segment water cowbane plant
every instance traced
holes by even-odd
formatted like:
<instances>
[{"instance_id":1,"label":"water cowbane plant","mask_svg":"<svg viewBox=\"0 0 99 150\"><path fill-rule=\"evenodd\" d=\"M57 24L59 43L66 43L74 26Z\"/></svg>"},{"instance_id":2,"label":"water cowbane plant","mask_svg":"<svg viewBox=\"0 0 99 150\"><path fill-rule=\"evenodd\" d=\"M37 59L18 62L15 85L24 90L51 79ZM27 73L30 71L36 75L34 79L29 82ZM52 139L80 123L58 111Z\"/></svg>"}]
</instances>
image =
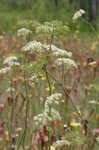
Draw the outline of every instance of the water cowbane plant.
<instances>
[{"instance_id":1,"label":"water cowbane plant","mask_svg":"<svg viewBox=\"0 0 99 150\"><path fill-rule=\"evenodd\" d=\"M9 67L16 66L20 66L20 62L19 62L17 57L15 56L8 56L8 57L4 59L3 63L4 65L8 65Z\"/></svg>"},{"instance_id":2,"label":"water cowbane plant","mask_svg":"<svg viewBox=\"0 0 99 150\"><path fill-rule=\"evenodd\" d=\"M5 74L9 72L10 70L11 72L11 67L5 67L0 69L0 74Z\"/></svg>"},{"instance_id":3,"label":"water cowbane plant","mask_svg":"<svg viewBox=\"0 0 99 150\"><path fill-rule=\"evenodd\" d=\"M55 63L57 66L61 66L63 64L68 68L73 68L77 69L77 65L74 60L67 58L57 58L55 62Z\"/></svg>"},{"instance_id":4,"label":"water cowbane plant","mask_svg":"<svg viewBox=\"0 0 99 150\"><path fill-rule=\"evenodd\" d=\"M56 104L56 101L58 101L62 98L62 94L60 93L55 93L50 96L48 97L47 98L44 105L44 111L40 114L34 117L34 119L36 126L42 125L46 125L50 123L55 120L59 120L60 122L61 118L61 117L58 111L54 108L53 109L54 105L52 104Z\"/></svg>"},{"instance_id":5,"label":"water cowbane plant","mask_svg":"<svg viewBox=\"0 0 99 150\"><path fill-rule=\"evenodd\" d=\"M22 51L25 52L31 53L38 52L39 53L40 52L41 53L43 49L43 47L41 43L42 42L34 41L36 40L32 41L31 41L27 43L23 48L22 46Z\"/></svg>"},{"instance_id":6,"label":"water cowbane plant","mask_svg":"<svg viewBox=\"0 0 99 150\"><path fill-rule=\"evenodd\" d=\"M20 37L26 37L30 34L32 34L32 31L30 29L24 28L22 28L17 31L17 36Z\"/></svg>"}]
</instances>

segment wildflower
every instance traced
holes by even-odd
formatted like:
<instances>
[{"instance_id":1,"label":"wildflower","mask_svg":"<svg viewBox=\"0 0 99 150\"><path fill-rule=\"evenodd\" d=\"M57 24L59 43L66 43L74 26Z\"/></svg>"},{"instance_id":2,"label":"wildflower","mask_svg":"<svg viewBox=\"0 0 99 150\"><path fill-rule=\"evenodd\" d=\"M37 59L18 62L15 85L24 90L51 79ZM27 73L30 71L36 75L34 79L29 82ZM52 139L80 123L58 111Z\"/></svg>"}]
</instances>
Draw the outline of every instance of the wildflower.
<instances>
[{"instance_id":1,"label":"wildflower","mask_svg":"<svg viewBox=\"0 0 99 150\"><path fill-rule=\"evenodd\" d=\"M45 109L44 112L40 114L38 114L38 115L34 117L34 121L37 128L38 127L41 125L46 125L55 120L61 120L61 117L57 110L56 110L52 108L49 113L49 110L46 111Z\"/></svg>"},{"instance_id":2,"label":"wildflower","mask_svg":"<svg viewBox=\"0 0 99 150\"><path fill-rule=\"evenodd\" d=\"M43 47L41 43L42 42L33 41L31 41L25 45L22 49L22 51L27 52L33 53L34 52L39 52L37 53L42 52L43 48Z\"/></svg>"},{"instance_id":3,"label":"wildflower","mask_svg":"<svg viewBox=\"0 0 99 150\"><path fill-rule=\"evenodd\" d=\"M81 9L79 10L74 14L73 19L74 20L76 20L82 17L83 14L85 14L85 10Z\"/></svg>"},{"instance_id":4,"label":"wildflower","mask_svg":"<svg viewBox=\"0 0 99 150\"><path fill-rule=\"evenodd\" d=\"M65 50L59 48L54 45L43 45L43 46L47 51L51 51L53 56L58 56L56 57L60 56L64 57L62 56L66 57L64 56L68 57L71 57L72 56L72 52L68 52Z\"/></svg>"},{"instance_id":5,"label":"wildflower","mask_svg":"<svg viewBox=\"0 0 99 150\"><path fill-rule=\"evenodd\" d=\"M55 65L56 64L59 66L63 64L65 64L67 68L68 68L72 67L77 69L77 65L74 60L67 58L59 58L55 61Z\"/></svg>"},{"instance_id":6,"label":"wildflower","mask_svg":"<svg viewBox=\"0 0 99 150\"><path fill-rule=\"evenodd\" d=\"M22 28L17 31L17 36L20 36L18 37L23 36L24 37L25 35L25 37L32 33L32 31L28 29L24 28Z\"/></svg>"},{"instance_id":7,"label":"wildflower","mask_svg":"<svg viewBox=\"0 0 99 150\"><path fill-rule=\"evenodd\" d=\"M59 113L56 109L53 108L53 104L54 104L59 100L61 100L59 99L63 96L62 95L61 93L57 93L53 94L51 96L47 97L44 107L44 111L40 114L34 117L34 121L36 126L38 127L40 125L46 125L51 122L57 120L61 121L61 117Z\"/></svg>"},{"instance_id":8,"label":"wildflower","mask_svg":"<svg viewBox=\"0 0 99 150\"><path fill-rule=\"evenodd\" d=\"M8 57L4 60L4 64L8 63L10 61L17 61L19 59L15 56L10 56Z\"/></svg>"},{"instance_id":9,"label":"wildflower","mask_svg":"<svg viewBox=\"0 0 99 150\"><path fill-rule=\"evenodd\" d=\"M62 56L67 57L71 57L72 55L72 53L70 52L66 52L68 51L59 48L54 45L47 45L43 44L40 42L33 40L35 41L31 41L25 45L22 49L22 51L27 52L33 53L34 52L39 53L48 52L52 52L53 57L54 56L58 56L57 57L59 56L64 57Z\"/></svg>"},{"instance_id":10,"label":"wildflower","mask_svg":"<svg viewBox=\"0 0 99 150\"><path fill-rule=\"evenodd\" d=\"M4 67L6 68L1 68L0 70L0 74L4 74L9 72L11 69L11 67Z\"/></svg>"},{"instance_id":11,"label":"wildflower","mask_svg":"<svg viewBox=\"0 0 99 150\"><path fill-rule=\"evenodd\" d=\"M45 108L43 112L34 117L34 121L37 128L38 127L41 125L46 125L52 122L52 121L59 120L60 122L61 118L61 117L58 111L52 108L50 110L49 107L47 108Z\"/></svg>"},{"instance_id":12,"label":"wildflower","mask_svg":"<svg viewBox=\"0 0 99 150\"><path fill-rule=\"evenodd\" d=\"M72 53L71 52L67 52L67 51L61 49L57 49L57 51L55 51L54 50L53 55L58 57L59 56L65 56L63 57L67 56L65 57L71 57L72 55Z\"/></svg>"},{"instance_id":13,"label":"wildflower","mask_svg":"<svg viewBox=\"0 0 99 150\"><path fill-rule=\"evenodd\" d=\"M36 33L52 33L53 31L53 27L48 25L39 25L36 29Z\"/></svg>"},{"instance_id":14,"label":"wildflower","mask_svg":"<svg viewBox=\"0 0 99 150\"><path fill-rule=\"evenodd\" d=\"M43 46L47 51L51 51L49 50L53 51L57 51L57 47L55 45L51 44L52 45L43 45Z\"/></svg>"},{"instance_id":15,"label":"wildflower","mask_svg":"<svg viewBox=\"0 0 99 150\"><path fill-rule=\"evenodd\" d=\"M21 64L18 62L18 58L15 56L11 56L7 57L4 61L3 64L5 64L11 67L12 66L19 66Z\"/></svg>"},{"instance_id":16,"label":"wildflower","mask_svg":"<svg viewBox=\"0 0 99 150\"><path fill-rule=\"evenodd\" d=\"M58 101L62 98L62 94L60 93L55 93L51 95L52 96L47 97L47 99L45 103L45 108L46 106L47 105L51 105Z\"/></svg>"}]
</instances>

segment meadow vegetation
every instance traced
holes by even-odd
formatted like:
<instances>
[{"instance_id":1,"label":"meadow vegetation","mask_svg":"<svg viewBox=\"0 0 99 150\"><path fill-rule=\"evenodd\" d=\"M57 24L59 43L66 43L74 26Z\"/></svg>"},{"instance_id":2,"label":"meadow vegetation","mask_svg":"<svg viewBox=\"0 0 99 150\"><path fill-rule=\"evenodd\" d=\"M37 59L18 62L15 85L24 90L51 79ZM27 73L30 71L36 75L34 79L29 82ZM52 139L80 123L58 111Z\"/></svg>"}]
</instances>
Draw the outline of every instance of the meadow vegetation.
<instances>
[{"instance_id":1,"label":"meadow vegetation","mask_svg":"<svg viewBox=\"0 0 99 150\"><path fill-rule=\"evenodd\" d=\"M36 11L38 6L38 14L37 14L33 14L34 9L30 9L19 7L15 10L6 6L0 7L2 22L0 22L1 27L0 32L0 109L0 150L99 150L99 42L98 27L97 29L83 18L81 18L84 12L83 10L74 14L74 10L70 13L62 16L64 9L61 9L53 13L49 8L45 12L40 9L47 8L40 5L34 6ZM50 10L50 12L43 16L42 14Z\"/></svg>"}]
</instances>

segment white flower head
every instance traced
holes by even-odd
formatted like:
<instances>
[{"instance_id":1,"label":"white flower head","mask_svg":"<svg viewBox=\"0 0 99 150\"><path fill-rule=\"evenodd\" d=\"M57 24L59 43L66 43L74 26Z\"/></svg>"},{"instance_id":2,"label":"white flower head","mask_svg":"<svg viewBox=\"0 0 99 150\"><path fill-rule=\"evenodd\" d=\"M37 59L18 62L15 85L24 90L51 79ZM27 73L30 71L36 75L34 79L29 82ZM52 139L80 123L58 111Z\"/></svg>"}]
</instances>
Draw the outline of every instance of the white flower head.
<instances>
[{"instance_id":1,"label":"white flower head","mask_svg":"<svg viewBox=\"0 0 99 150\"><path fill-rule=\"evenodd\" d=\"M74 14L73 19L74 20L76 20L82 17L83 14L85 14L85 10L81 9L79 10Z\"/></svg>"},{"instance_id":2,"label":"white flower head","mask_svg":"<svg viewBox=\"0 0 99 150\"><path fill-rule=\"evenodd\" d=\"M67 58L59 58L55 61L55 65L56 64L59 66L63 64L66 65L67 69L68 68L72 67L77 69L77 65L74 60Z\"/></svg>"},{"instance_id":3,"label":"white flower head","mask_svg":"<svg viewBox=\"0 0 99 150\"><path fill-rule=\"evenodd\" d=\"M24 28L22 28L17 31L17 36L21 37L19 36L21 36L25 37L29 35L30 34L32 34L32 31L28 29Z\"/></svg>"},{"instance_id":4,"label":"white flower head","mask_svg":"<svg viewBox=\"0 0 99 150\"><path fill-rule=\"evenodd\" d=\"M51 106L54 104L60 104L58 103L61 98L62 98L62 94L60 93L55 93L51 95L52 96L47 97L45 104L45 108L46 110L50 108L48 107Z\"/></svg>"},{"instance_id":5,"label":"white flower head","mask_svg":"<svg viewBox=\"0 0 99 150\"><path fill-rule=\"evenodd\" d=\"M0 74L4 74L8 73L11 69L11 67L4 67L6 68L1 68L0 70Z\"/></svg>"},{"instance_id":6,"label":"white flower head","mask_svg":"<svg viewBox=\"0 0 99 150\"><path fill-rule=\"evenodd\" d=\"M21 64L18 62L18 58L15 56L10 56L6 58L5 59L3 63L4 64L5 64L11 67L12 66L19 66Z\"/></svg>"},{"instance_id":7,"label":"white flower head","mask_svg":"<svg viewBox=\"0 0 99 150\"><path fill-rule=\"evenodd\" d=\"M51 54L54 56L61 57L66 57L64 56L68 57L71 57L72 55L72 53L70 52L65 51L67 50L57 49L57 51L55 51Z\"/></svg>"},{"instance_id":8,"label":"white flower head","mask_svg":"<svg viewBox=\"0 0 99 150\"><path fill-rule=\"evenodd\" d=\"M27 52L33 53L34 52L42 52L43 48L42 44L40 43L42 42L35 41L31 41L25 45L22 49L22 51Z\"/></svg>"},{"instance_id":9,"label":"white flower head","mask_svg":"<svg viewBox=\"0 0 99 150\"><path fill-rule=\"evenodd\" d=\"M46 24L44 25L39 25L36 29L36 33L45 33L46 34L47 33L48 34L53 32L53 27Z\"/></svg>"},{"instance_id":10,"label":"white flower head","mask_svg":"<svg viewBox=\"0 0 99 150\"><path fill-rule=\"evenodd\" d=\"M71 57L72 56L72 52L67 52L66 50L62 49L59 48L52 44L53 45L43 45L44 49L46 49L46 51L51 51L53 56L55 56L60 57L58 56L64 57L62 56L67 57Z\"/></svg>"},{"instance_id":11,"label":"white flower head","mask_svg":"<svg viewBox=\"0 0 99 150\"><path fill-rule=\"evenodd\" d=\"M55 120L57 120L61 121L61 117L59 113L56 109L53 108L53 103L54 105L55 101L59 101L61 99L62 95L61 93L57 93L53 94L51 96L47 97L47 99L44 106L44 110L43 113L39 114L36 116L34 118L35 125L38 127L41 125L46 125L50 123Z\"/></svg>"},{"instance_id":12,"label":"white flower head","mask_svg":"<svg viewBox=\"0 0 99 150\"><path fill-rule=\"evenodd\" d=\"M44 113L38 114L38 115L33 118L35 119L33 119L36 126L37 127L39 127L41 125L46 125L52 122L53 121L57 120L61 121L61 117L58 111L52 108L51 109L46 111L46 109L42 112Z\"/></svg>"}]
</instances>

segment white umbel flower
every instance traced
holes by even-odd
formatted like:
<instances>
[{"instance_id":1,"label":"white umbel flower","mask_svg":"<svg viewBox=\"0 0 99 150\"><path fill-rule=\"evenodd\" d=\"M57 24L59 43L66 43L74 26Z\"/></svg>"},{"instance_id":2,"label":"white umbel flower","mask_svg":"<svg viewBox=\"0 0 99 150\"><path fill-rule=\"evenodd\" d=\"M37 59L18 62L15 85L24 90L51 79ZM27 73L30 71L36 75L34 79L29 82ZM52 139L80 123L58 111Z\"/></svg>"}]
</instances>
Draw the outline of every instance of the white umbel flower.
<instances>
[{"instance_id":1,"label":"white umbel flower","mask_svg":"<svg viewBox=\"0 0 99 150\"><path fill-rule=\"evenodd\" d=\"M77 65L74 60L67 58L59 58L55 61L55 65L56 64L59 66L63 64L66 65L67 69L68 68L72 67L77 69Z\"/></svg>"},{"instance_id":2,"label":"white umbel flower","mask_svg":"<svg viewBox=\"0 0 99 150\"><path fill-rule=\"evenodd\" d=\"M57 102L58 101L62 98L62 94L60 93L55 93L51 95L52 96L47 97L47 99L45 103L45 108L47 104L49 106L50 106Z\"/></svg>"},{"instance_id":3,"label":"white umbel flower","mask_svg":"<svg viewBox=\"0 0 99 150\"><path fill-rule=\"evenodd\" d=\"M53 104L57 101L58 101L62 98L62 94L60 93L56 93L54 94L50 95L52 96L47 97L47 99L44 106L44 110L43 113L39 114L36 116L34 118L35 125L38 127L41 125L46 125L52 122L53 121L57 120L61 121L61 117L59 113L56 109L53 108Z\"/></svg>"},{"instance_id":4,"label":"white umbel flower","mask_svg":"<svg viewBox=\"0 0 99 150\"><path fill-rule=\"evenodd\" d=\"M33 53L34 52L42 52L43 47L41 43L42 42L33 41L31 41L25 45L22 49L22 51L27 52Z\"/></svg>"},{"instance_id":5,"label":"white umbel flower","mask_svg":"<svg viewBox=\"0 0 99 150\"><path fill-rule=\"evenodd\" d=\"M61 121L61 117L58 111L52 108L48 111L48 109L46 112L46 108L43 112L44 113L41 113L34 117L34 119L33 119L36 126L37 127L39 127L41 125L46 125L52 122L53 121L57 120Z\"/></svg>"},{"instance_id":6,"label":"white umbel flower","mask_svg":"<svg viewBox=\"0 0 99 150\"><path fill-rule=\"evenodd\" d=\"M7 57L4 61L3 64L5 64L11 67L12 66L19 66L21 64L18 62L18 58L15 56L11 56Z\"/></svg>"},{"instance_id":7,"label":"white umbel flower","mask_svg":"<svg viewBox=\"0 0 99 150\"><path fill-rule=\"evenodd\" d=\"M51 52L52 54L52 56L63 57L71 57L72 56L72 52L68 52L65 50L59 48L54 45L47 45L43 44L40 42L33 40L35 41L31 41L25 45L22 49L22 51L32 53L36 52L37 53Z\"/></svg>"},{"instance_id":8,"label":"white umbel flower","mask_svg":"<svg viewBox=\"0 0 99 150\"><path fill-rule=\"evenodd\" d=\"M4 67L6 68L1 68L0 70L0 74L4 74L9 72L11 69L10 67Z\"/></svg>"},{"instance_id":9,"label":"white umbel flower","mask_svg":"<svg viewBox=\"0 0 99 150\"><path fill-rule=\"evenodd\" d=\"M63 57L67 56L65 57L71 57L72 55L72 53L70 52L64 51L66 50L59 49L56 51L54 51L52 55L54 56L61 57L59 56Z\"/></svg>"},{"instance_id":10,"label":"white umbel flower","mask_svg":"<svg viewBox=\"0 0 99 150\"><path fill-rule=\"evenodd\" d=\"M41 25L36 28L36 33L46 33L44 34L48 33L48 34L53 32L53 27L48 25Z\"/></svg>"},{"instance_id":11,"label":"white umbel flower","mask_svg":"<svg viewBox=\"0 0 99 150\"><path fill-rule=\"evenodd\" d=\"M82 17L83 14L85 14L85 10L81 9L79 10L74 14L73 19L74 20L76 20Z\"/></svg>"},{"instance_id":12,"label":"white umbel flower","mask_svg":"<svg viewBox=\"0 0 99 150\"><path fill-rule=\"evenodd\" d=\"M17 61L19 59L15 56L10 56L8 57L4 60L4 64L8 64L6 63L13 61Z\"/></svg>"},{"instance_id":13,"label":"white umbel flower","mask_svg":"<svg viewBox=\"0 0 99 150\"><path fill-rule=\"evenodd\" d=\"M22 28L17 31L17 36L21 37L19 36L21 36L25 37L32 33L32 31L28 29L24 28Z\"/></svg>"},{"instance_id":14,"label":"white umbel flower","mask_svg":"<svg viewBox=\"0 0 99 150\"><path fill-rule=\"evenodd\" d=\"M55 56L60 57L58 56L64 57L62 56L67 57L71 57L72 56L72 52L67 52L66 50L62 49L59 48L52 44L53 45L43 45L44 49L46 49L46 51L51 51L53 56Z\"/></svg>"}]
</instances>

